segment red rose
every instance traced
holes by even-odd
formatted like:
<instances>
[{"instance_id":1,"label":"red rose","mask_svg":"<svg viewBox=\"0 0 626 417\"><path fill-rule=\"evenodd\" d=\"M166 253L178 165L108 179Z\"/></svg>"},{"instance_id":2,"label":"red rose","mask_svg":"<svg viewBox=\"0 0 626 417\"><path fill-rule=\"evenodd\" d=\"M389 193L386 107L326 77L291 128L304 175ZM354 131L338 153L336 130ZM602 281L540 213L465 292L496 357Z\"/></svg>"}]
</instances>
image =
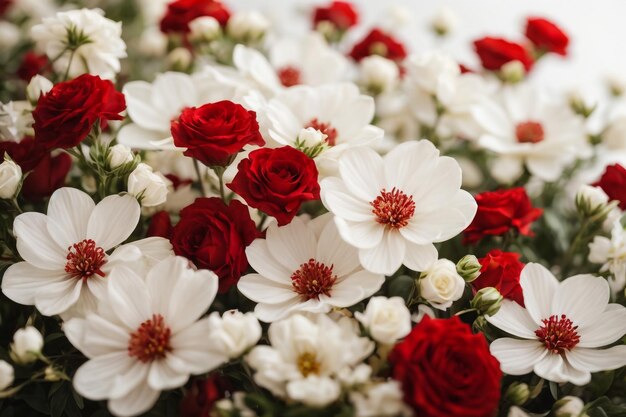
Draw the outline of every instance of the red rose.
<instances>
[{"instance_id":1,"label":"red rose","mask_svg":"<svg viewBox=\"0 0 626 417\"><path fill-rule=\"evenodd\" d=\"M621 164L614 164L606 167L605 171L600 179L593 185L598 186L605 192L612 201L619 201L619 206L622 210L626 210L626 170Z\"/></svg>"},{"instance_id":2,"label":"red rose","mask_svg":"<svg viewBox=\"0 0 626 417\"><path fill-rule=\"evenodd\" d=\"M19 142L7 141L0 142L0 158L2 158L6 152L12 160L17 164L18 164L24 173L28 172L34 169L48 153L31 137L26 137Z\"/></svg>"},{"instance_id":3,"label":"red rose","mask_svg":"<svg viewBox=\"0 0 626 417\"><path fill-rule=\"evenodd\" d=\"M521 62L527 72L532 68L534 61L532 57L526 49L522 45L499 38L485 37L474 42L474 48L480 59L482 65L485 69L495 71L500 70L502 66L512 61L517 60Z\"/></svg>"},{"instance_id":4,"label":"red rose","mask_svg":"<svg viewBox=\"0 0 626 417\"><path fill-rule=\"evenodd\" d=\"M220 293L225 292L236 283L241 275L248 267L248 263L245 253L245 249L253 240L259 236L255 223L251 220L247 206L233 199L227 207L220 198L197 198L195 202L180 211L180 220L173 229L171 241L175 254L188 258L199 268L208 269L216 273L220 280Z\"/></svg>"},{"instance_id":5,"label":"red rose","mask_svg":"<svg viewBox=\"0 0 626 417\"><path fill-rule=\"evenodd\" d=\"M222 27L225 26L230 17L230 13L223 3L213 0L177 0L168 4L167 10L160 23L160 28L163 33L176 33L187 34L190 30L189 23L199 17L208 16L216 19Z\"/></svg>"},{"instance_id":6,"label":"red rose","mask_svg":"<svg viewBox=\"0 0 626 417\"><path fill-rule=\"evenodd\" d=\"M379 55L391 60L398 62L403 60L407 55L404 45L388 34L377 28L373 28L370 32L364 39L355 45L349 55L356 61L359 61L366 57L373 55Z\"/></svg>"},{"instance_id":7,"label":"red rose","mask_svg":"<svg viewBox=\"0 0 626 417\"><path fill-rule=\"evenodd\" d=\"M392 368L392 376L401 383L404 394L404 401L421 417L487 417L494 416L500 399L500 383L502 375L498 361L490 354L488 344L482 334L473 334L469 326L456 317L449 319L432 319L426 316L417 324L406 338L395 346L389 357Z\"/></svg>"},{"instance_id":8,"label":"red rose","mask_svg":"<svg viewBox=\"0 0 626 417\"><path fill-rule=\"evenodd\" d=\"M535 47L541 51L550 52L565 56L567 53L567 49L569 42L569 38L560 28L553 23L543 18L528 18L526 27L525 36L533 43Z\"/></svg>"},{"instance_id":9,"label":"red rose","mask_svg":"<svg viewBox=\"0 0 626 417\"><path fill-rule=\"evenodd\" d=\"M279 226L287 224L296 216L301 204L306 201L319 199L320 188L318 182L318 172L314 161L302 152L289 146L275 149L262 148L251 152L248 157L238 164L238 171L232 182L227 186L242 197L250 207L256 208L277 219Z\"/></svg>"},{"instance_id":10,"label":"red rose","mask_svg":"<svg viewBox=\"0 0 626 417\"><path fill-rule=\"evenodd\" d=\"M225 393L227 389L231 388L231 384L224 376L212 375L206 379L195 380L185 394L180 403L180 417L210 417L216 402L225 397Z\"/></svg>"},{"instance_id":11,"label":"red rose","mask_svg":"<svg viewBox=\"0 0 626 417\"><path fill-rule=\"evenodd\" d=\"M48 64L48 59L46 55L38 55L31 51L25 53L23 57L20 65L16 72L17 76L24 81L29 82L31 78L38 74L42 74L44 70Z\"/></svg>"},{"instance_id":12,"label":"red rose","mask_svg":"<svg viewBox=\"0 0 626 417\"><path fill-rule=\"evenodd\" d=\"M315 8L313 16L313 24L315 28L321 22L330 22L339 30L344 31L357 24L359 20L359 16L354 6L350 2L342 1L334 1L327 6Z\"/></svg>"},{"instance_id":13,"label":"red rose","mask_svg":"<svg viewBox=\"0 0 626 417\"><path fill-rule=\"evenodd\" d=\"M243 107L230 101L219 101L221 102L209 103L197 108L193 107L184 109L178 120L171 123L171 132L176 146L187 148L184 155L194 158L209 166L225 166L229 164L237 153L247 144L255 144L261 146L265 144L260 132L255 112L247 110Z\"/></svg>"},{"instance_id":14,"label":"red rose","mask_svg":"<svg viewBox=\"0 0 626 417\"><path fill-rule=\"evenodd\" d=\"M25 178L21 192L25 199L34 202L38 202L50 196L56 190L64 186L67 175L71 169L72 161L70 155L64 153L60 153L54 157L50 154L45 155L29 175Z\"/></svg>"},{"instance_id":15,"label":"red rose","mask_svg":"<svg viewBox=\"0 0 626 417\"><path fill-rule=\"evenodd\" d=\"M170 239L173 230L169 214L165 211L160 211L152 215L148 229L146 233L147 237L160 237Z\"/></svg>"},{"instance_id":16,"label":"red rose","mask_svg":"<svg viewBox=\"0 0 626 417\"><path fill-rule=\"evenodd\" d=\"M519 261L520 254L511 252L503 252L496 249L490 251L484 258L478 259L482 266L479 277L471 283L472 287L476 291L486 287L493 287L497 289L504 298L512 300L524 307L524 301L522 289L520 285L520 275L525 264Z\"/></svg>"},{"instance_id":17,"label":"red rose","mask_svg":"<svg viewBox=\"0 0 626 417\"><path fill-rule=\"evenodd\" d=\"M541 216L543 210L539 208L534 208L524 188L519 187L513 189L482 193L476 196L478 207L476 215L470 225L464 232L465 236L464 244L473 244L490 235L503 235L513 228L523 235L532 236L533 234L530 229L531 223Z\"/></svg>"},{"instance_id":18,"label":"red rose","mask_svg":"<svg viewBox=\"0 0 626 417\"><path fill-rule=\"evenodd\" d=\"M126 107L124 95L116 91L112 82L89 74L84 74L75 79L57 84L46 94L41 96L33 113L35 136L36 140L47 149L62 148L71 148L82 142L87 136L95 123L99 121L104 127L107 120L120 120L124 118L120 114Z\"/></svg>"},{"instance_id":19,"label":"red rose","mask_svg":"<svg viewBox=\"0 0 626 417\"><path fill-rule=\"evenodd\" d=\"M3 16L10 6L12 5L13 1L14 0L0 0L0 16Z\"/></svg>"}]
</instances>

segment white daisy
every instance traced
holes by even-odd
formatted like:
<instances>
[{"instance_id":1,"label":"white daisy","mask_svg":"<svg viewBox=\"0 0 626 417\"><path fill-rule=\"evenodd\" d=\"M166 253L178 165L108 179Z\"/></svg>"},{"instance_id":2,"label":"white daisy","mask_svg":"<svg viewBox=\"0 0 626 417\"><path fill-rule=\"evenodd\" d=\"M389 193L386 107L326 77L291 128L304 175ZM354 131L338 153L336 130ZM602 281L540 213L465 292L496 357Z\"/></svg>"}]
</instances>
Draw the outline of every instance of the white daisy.
<instances>
[{"instance_id":1,"label":"white daisy","mask_svg":"<svg viewBox=\"0 0 626 417\"><path fill-rule=\"evenodd\" d=\"M340 396L341 388L337 375L353 369L373 351L374 343L367 338L359 336L359 328L354 320L344 317L336 321L322 314L307 317L298 314L272 324L267 332L271 346L256 346L246 357L247 363L255 370L254 379L256 383L280 397L294 400L316 407L322 407L336 400Z\"/></svg>"},{"instance_id":2,"label":"white daisy","mask_svg":"<svg viewBox=\"0 0 626 417\"><path fill-rule=\"evenodd\" d=\"M294 312L302 311L318 313L327 313L334 307L349 307L370 296L380 288L384 281L384 276L363 270L359 263L357 250L344 242L339 236L331 215L327 214L307 223L297 217L288 225L279 228L276 224L269 225L265 239L256 239L246 250L247 259L257 273L244 276L239 280L238 289L247 297L256 302L255 314L262 321L271 322L285 317Z\"/></svg>"},{"instance_id":3,"label":"white daisy","mask_svg":"<svg viewBox=\"0 0 626 417\"><path fill-rule=\"evenodd\" d=\"M105 17L103 11L99 9L84 9L59 12L53 17L44 17L42 22L31 29L31 34L37 50L46 54L50 60L54 60L54 68L59 74L64 74L69 66L68 76L75 77L84 73L98 75L106 79L113 79L120 70L120 58L126 58L126 45L121 37L122 31L121 22L115 22Z\"/></svg>"},{"instance_id":4,"label":"white daisy","mask_svg":"<svg viewBox=\"0 0 626 417\"><path fill-rule=\"evenodd\" d=\"M339 178L326 178L321 183L321 195L324 205L333 213L341 236L345 241L359 249L359 261L369 271L391 275L403 264L412 270L424 271L437 259L438 253L433 243L446 241L459 233L469 225L476 212L477 206L473 197L461 188L461 169L453 158L442 156L432 143L426 140L408 142L398 145L383 158L370 148L360 147L345 152L339 160Z\"/></svg>"},{"instance_id":5,"label":"white daisy","mask_svg":"<svg viewBox=\"0 0 626 417\"><path fill-rule=\"evenodd\" d=\"M498 313L486 319L493 325L518 338L500 338L491 343L491 352L500 362L502 371L510 375L523 375L532 371L542 378L559 383L570 382L577 385L585 385L590 381L592 372L616 369L626 365L626 346L620 345L605 349L598 349L615 342L626 333L626 308L617 304L608 304L610 291L606 280L590 275L577 275L560 282L544 267L538 264L530 263L523 269L520 280L524 295L525 308L510 300L504 300Z\"/></svg>"},{"instance_id":6,"label":"white daisy","mask_svg":"<svg viewBox=\"0 0 626 417\"><path fill-rule=\"evenodd\" d=\"M136 241L119 247L110 254L106 254L129 237L139 221L140 208L136 199L129 195L114 195L106 197L97 206L88 194L74 188L61 188L53 193L49 202L47 215L35 212L23 213L16 217L13 227L17 240L17 249L24 262L16 263L7 269L2 282L2 291L10 299L21 304L35 305L41 313L48 316L71 312L79 314L96 308L96 300L104 297L108 274L115 265L127 264L140 269L171 253L171 246L167 240L159 238L150 238Z\"/></svg>"},{"instance_id":7,"label":"white daisy","mask_svg":"<svg viewBox=\"0 0 626 417\"><path fill-rule=\"evenodd\" d=\"M115 268L110 275L106 302L102 303L98 314L90 314L84 319L75 318L65 323L63 328L70 342L90 359L77 370L73 381L75 390L86 398L93 400L108 400L108 408L115 416L130 416L140 414L150 409L158 399L160 391L180 387L186 383L190 374L202 374L220 365L226 358L210 351L209 326L208 318L199 319L208 309L216 294L218 285L216 275L207 270L193 271L185 258L171 256L158 263L142 277L123 265Z\"/></svg>"},{"instance_id":8,"label":"white daisy","mask_svg":"<svg viewBox=\"0 0 626 417\"><path fill-rule=\"evenodd\" d=\"M527 85L505 88L502 93L501 102L486 98L481 104L474 107L472 112L475 119L485 132L479 139L478 144L498 155L498 161L492 169L494 177L502 182L512 182L521 176L524 166L534 175L545 181L554 181L560 176L564 169L578 158L590 157L590 148L586 140L585 129L582 119L576 115L566 105L548 102L543 95L537 94Z\"/></svg>"},{"instance_id":9,"label":"white daisy","mask_svg":"<svg viewBox=\"0 0 626 417\"><path fill-rule=\"evenodd\" d=\"M616 221L613 226L610 239L603 236L596 236L593 241L589 244L589 261L598 264L603 264L600 270L602 272L610 271L612 275L609 279L609 284L613 293L616 294L626 286L626 234L620 221Z\"/></svg>"}]
</instances>

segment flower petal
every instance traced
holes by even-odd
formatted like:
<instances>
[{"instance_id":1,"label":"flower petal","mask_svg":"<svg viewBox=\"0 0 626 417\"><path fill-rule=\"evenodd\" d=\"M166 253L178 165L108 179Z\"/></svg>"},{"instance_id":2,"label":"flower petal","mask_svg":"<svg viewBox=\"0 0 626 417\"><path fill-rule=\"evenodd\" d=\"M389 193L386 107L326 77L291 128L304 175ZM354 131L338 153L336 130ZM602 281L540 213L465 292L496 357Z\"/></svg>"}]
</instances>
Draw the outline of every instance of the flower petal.
<instances>
[{"instance_id":1,"label":"flower petal","mask_svg":"<svg viewBox=\"0 0 626 417\"><path fill-rule=\"evenodd\" d=\"M406 266L410 269L416 271L423 271L429 268L438 258L438 252L433 244L417 244L410 242L406 242L406 251L403 263Z\"/></svg>"},{"instance_id":2,"label":"flower petal","mask_svg":"<svg viewBox=\"0 0 626 417\"><path fill-rule=\"evenodd\" d=\"M258 274L249 274L240 278L237 287L242 294L248 298L258 303L279 304L298 297L290 283L279 283Z\"/></svg>"},{"instance_id":3,"label":"flower petal","mask_svg":"<svg viewBox=\"0 0 626 417\"><path fill-rule=\"evenodd\" d=\"M20 304L31 305L35 305L35 295L43 286L60 282L70 279L63 270L47 270L38 268L27 262L20 262L10 266L6 271L2 279L2 292L11 300Z\"/></svg>"},{"instance_id":4,"label":"flower petal","mask_svg":"<svg viewBox=\"0 0 626 417\"><path fill-rule=\"evenodd\" d=\"M270 253L288 270L294 272L299 269L300 265L307 262L310 259L314 259L316 254L316 239L314 231L308 227L300 218L295 217L289 225L279 227L275 224L270 225L267 230L267 242Z\"/></svg>"},{"instance_id":5,"label":"flower petal","mask_svg":"<svg viewBox=\"0 0 626 417\"><path fill-rule=\"evenodd\" d=\"M527 339L537 339L535 332L539 327L534 321L526 309L522 307L517 303L513 301L504 299L499 310L494 316L487 316L487 322L512 335Z\"/></svg>"},{"instance_id":6,"label":"flower petal","mask_svg":"<svg viewBox=\"0 0 626 417\"><path fill-rule=\"evenodd\" d=\"M334 220L340 234L341 238L351 245L361 249L369 249L380 245L383 238L385 227L377 222L373 219L367 222L355 222L347 221L337 216L334 219Z\"/></svg>"},{"instance_id":7,"label":"flower petal","mask_svg":"<svg viewBox=\"0 0 626 417\"><path fill-rule=\"evenodd\" d=\"M596 372L615 369L626 366L626 345L620 345L605 349L593 349L576 347L570 351L566 351L565 355L573 367L590 372Z\"/></svg>"},{"instance_id":8,"label":"flower petal","mask_svg":"<svg viewBox=\"0 0 626 417\"><path fill-rule=\"evenodd\" d=\"M359 249L359 259L364 268L371 272L387 275L393 274L402 264L405 257L406 245L404 238L396 231L391 231L385 230L384 236L379 245L370 249Z\"/></svg>"},{"instance_id":9,"label":"flower petal","mask_svg":"<svg viewBox=\"0 0 626 417\"><path fill-rule=\"evenodd\" d=\"M323 263L328 266L333 264L333 273L340 277L349 274L360 266L357 249L342 240L334 221L328 221L324 227L317 243L317 249L316 260Z\"/></svg>"},{"instance_id":10,"label":"flower petal","mask_svg":"<svg viewBox=\"0 0 626 417\"><path fill-rule=\"evenodd\" d=\"M601 347L606 346L614 342L626 334L626 308L617 304L615 309L608 309L598 316L595 321L589 321L583 326L579 326L577 331L580 336L580 341L577 347Z\"/></svg>"},{"instance_id":11,"label":"flower petal","mask_svg":"<svg viewBox=\"0 0 626 417\"><path fill-rule=\"evenodd\" d=\"M606 308L610 297L610 289L607 281L603 278L590 275L578 275L566 279L560 283L555 295L551 308L552 314L558 315L565 314L575 325L582 326L588 323L596 321Z\"/></svg>"},{"instance_id":12,"label":"flower petal","mask_svg":"<svg viewBox=\"0 0 626 417\"><path fill-rule=\"evenodd\" d=\"M339 171L346 188L356 197L364 201L369 202L373 201L379 194L383 187L382 181L384 177L383 168L383 160L375 151L367 147L355 147L344 152L339 160Z\"/></svg>"},{"instance_id":13,"label":"flower petal","mask_svg":"<svg viewBox=\"0 0 626 417\"><path fill-rule=\"evenodd\" d=\"M361 222L373 221L375 217L372 211L372 207L367 200L364 200L351 194L345 184L339 178L331 177L323 180L320 185L321 189L321 198L324 205L334 214L348 221Z\"/></svg>"},{"instance_id":14,"label":"flower petal","mask_svg":"<svg viewBox=\"0 0 626 417\"><path fill-rule=\"evenodd\" d=\"M41 286L35 296L35 306L43 315L50 316L61 314L76 304L80 296L83 284L82 280L70 279L72 278L52 283L47 283Z\"/></svg>"},{"instance_id":15,"label":"flower petal","mask_svg":"<svg viewBox=\"0 0 626 417\"><path fill-rule=\"evenodd\" d=\"M131 367L135 361L133 358L129 357L126 351L112 353L94 358L88 361L79 368L76 372L73 379L73 384L76 391L86 398L93 400L103 400L108 398L113 387L115 377L122 374Z\"/></svg>"},{"instance_id":16,"label":"flower petal","mask_svg":"<svg viewBox=\"0 0 626 417\"><path fill-rule=\"evenodd\" d=\"M501 338L492 342L490 346L491 354L500 362L500 366L503 372L512 375L523 375L532 371L534 366L547 355L547 351L540 342L532 340L521 340L509 338Z\"/></svg>"},{"instance_id":17,"label":"flower petal","mask_svg":"<svg viewBox=\"0 0 626 417\"><path fill-rule=\"evenodd\" d=\"M548 352L540 361L536 363L533 370L539 376L550 381L561 383L569 382L566 373L565 368L566 366L564 361L560 354L555 354Z\"/></svg>"},{"instance_id":18,"label":"flower petal","mask_svg":"<svg viewBox=\"0 0 626 417\"><path fill-rule=\"evenodd\" d=\"M273 257L269 250L269 247L265 239L255 239L246 249L246 256L251 267L258 273L268 279L278 283L289 283L291 275L294 271L290 271Z\"/></svg>"},{"instance_id":19,"label":"flower petal","mask_svg":"<svg viewBox=\"0 0 626 417\"><path fill-rule=\"evenodd\" d=\"M60 247L52 238L47 228L47 217L41 213L31 212L27 212L16 217L13 226L13 230L17 240L17 249L21 257L26 261L39 268L48 270L63 269L66 263L67 248Z\"/></svg>"},{"instance_id":20,"label":"flower petal","mask_svg":"<svg viewBox=\"0 0 626 417\"><path fill-rule=\"evenodd\" d=\"M155 390L164 390L177 388L185 384L189 378L189 374L181 373L169 366L166 360L158 360L151 363L147 382L150 387Z\"/></svg>"},{"instance_id":21,"label":"flower petal","mask_svg":"<svg viewBox=\"0 0 626 417\"><path fill-rule=\"evenodd\" d=\"M85 239L89 218L95 207L95 203L89 195L75 188L64 187L54 192L50 198L47 214L49 220L47 226L50 234L60 247L66 248Z\"/></svg>"},{"instance_id":22,"label":"flower petal","mask_svg":"<svg viewBox=\"0 0 626 417\"><path fill-rule=\"evenodd\" d=\"M87 228L87 238L92 239L96 242L97 246L101 247L106 251L118 245L127 239L131 235L138 223L140 216L140 207L138 201L132 196L128 194L122 196L116 195L107 196L97 205L90 216Z\"/></svg>"},{"instance_id":23,"label":"flower petal","mask_svg":"<svg viewBox=\"0 0 626 417\"><path fill-rule=\"evenodd\" d=\"M558 287L558 282L554 275L543 266L536 263L528 263L521 272L520 283L524 296L524 302L527 310L536 323L540 326L542 325L542 319L550 318L551 312L551 307L554 295Z\"/></svg>"},{"instance_id":24,"label":"flower petal","mask_svg":"<svg viewBox=\"0 0 626 417\"><path fill-rule=\"evenodd\" d=\"M184 372L192 374L199 374L208 372L218 367L222 364L228 361L227 357L216 352L211 349L211 341L209 338L209 323L208 318L200 320L183 330L173 334L171 341L171 345L173 349L171 353L167 355L166 360L172 367L180 372Z\"/></svg>"},{"instance_id":25,"label":"flower petal","mask_svg":"<svg viewBox=\"0 0 626 417\"><path fill-rule=\"evenodd\" d=\"M141 414L152 408L158 399L160 392L151 388L148 384L139 384L137 387L121 398L110 399L108 403L108 407L111 413L120 417L129 417Z\"/></svg>"},{"instance_id":26,"label":"flower petal","mask_svg":"<svg viewBox=\"0 0 626 417\"><path fill-rule=\"evenodd\" d=\"M118 319L133 331L137 329L141 323L148 319L152 316L150 294L142 279L133 271L129 268L124 266L118 266L111 271L108 278L109 279L108 292L109 303Z\"/></svg>"}]
</instances>

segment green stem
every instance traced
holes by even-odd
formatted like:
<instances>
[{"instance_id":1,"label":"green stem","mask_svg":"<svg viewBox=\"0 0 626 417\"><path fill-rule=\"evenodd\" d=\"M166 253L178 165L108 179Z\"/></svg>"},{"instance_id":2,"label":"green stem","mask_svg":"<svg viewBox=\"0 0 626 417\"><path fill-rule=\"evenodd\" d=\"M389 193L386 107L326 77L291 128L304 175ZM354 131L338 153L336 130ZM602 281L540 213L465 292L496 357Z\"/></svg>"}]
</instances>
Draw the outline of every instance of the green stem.
<instances>
[{"instance_id":1,"label":"green stem","mask_svg":"<svg viewBox=\"0 0 626 417\"><path fill-rule=\"evenodd\" d=\"M582 224L571 243L568 249L564 255L561 272L562 276L566 276L572 266L573 259L575 255L584 241L586 237L590 223L590 219L585 219Z\"/></svg>"},{"instance_id":2,"label":"green stem","mask_svg":"<svg viewBox=\"0 0 626 417\"><path fill-rule=\"evenodd\" d=\"M68 80L69 76L70 69L72 64L76 49L72 49L71 52L69 59L68 64L63 80L66 81Z\"/></svg>"},{"instance_id":3,"label":"green stem","mask_svg":"<svg viewBox=\"0 0 626 417\"><path fill-rule=\"evenodd\" d=\"M203 197L207 197L209 194L207 188L206 190L206 185L203 179L200 168L200 162L196 159L194 159L194 167L198 180L202 193Z\"/></svg>"},{"instance_id":4,"label":"green stem","mask_svg":"<svg viewBox=\"0 0 626 417\"><path fill-rule=\"evenodd\" d=\"M227 203L226 195L225 194L224 181L223 177L226 169L225 167L212 167L213 171L215 172L218 177L219 183L219 191L221 199L226 203Z\"/></svg>"}]
</instances>

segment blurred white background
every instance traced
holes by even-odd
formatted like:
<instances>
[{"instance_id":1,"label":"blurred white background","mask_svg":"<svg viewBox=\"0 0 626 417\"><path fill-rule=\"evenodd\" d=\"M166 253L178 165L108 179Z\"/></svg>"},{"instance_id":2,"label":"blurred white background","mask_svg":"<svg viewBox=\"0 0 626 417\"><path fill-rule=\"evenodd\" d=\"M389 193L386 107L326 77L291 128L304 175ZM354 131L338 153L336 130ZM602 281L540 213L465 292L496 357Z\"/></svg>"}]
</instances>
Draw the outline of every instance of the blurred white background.
<instances>
[{"instance_id":1,"label":"blurred white background","mask_svg":"<svg viewBox=\"0 0 626 417\"><path fill-rule=\"evenodd\" d=\"M500 36L513 40L522 40L525 17L533 15L547 18L559 24L570 36L569 57L549 56L543 59L532 74L532 82L550 90L576 90L594 102L605 94L604 81L607 76L613 74L626 78L626 0L600 0L592 2L584 0L351 0L361 11L363 29L372 25L391 27L410 47L410 51L425 51L435 47L443 49L459 61L471 67L478 67L478 61L472 50L471 41L486 35ZM257 9L271 18L281 30L296 33L305 25L309 25L308 18L312 5L329 3L329 0L226 0L233 9L244 8ZM442 41L431 35L427 28L431 18L443 7L448 7L458 16L457 29L448 37ZM401 27L394 23L389 11L397 5L410 12L410 19Z\"/></svg>"}]
</instances>

